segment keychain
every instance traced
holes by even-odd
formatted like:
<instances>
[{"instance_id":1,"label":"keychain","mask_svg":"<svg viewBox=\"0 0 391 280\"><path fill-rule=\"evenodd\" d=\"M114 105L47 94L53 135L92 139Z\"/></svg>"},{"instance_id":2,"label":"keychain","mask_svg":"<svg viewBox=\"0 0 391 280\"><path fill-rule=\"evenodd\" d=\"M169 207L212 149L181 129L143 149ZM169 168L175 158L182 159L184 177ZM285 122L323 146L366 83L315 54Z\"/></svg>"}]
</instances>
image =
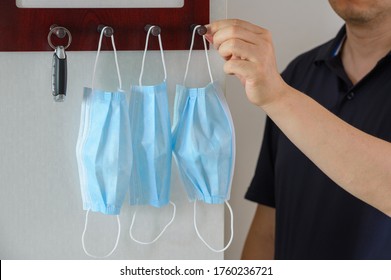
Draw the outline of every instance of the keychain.
<instances>
[{"instance_id":1,"label":"keychain","mask_svg":"<svg viewBox=\"0 0 391 280\"><path fill-rule=\"evenodd\" d=\"M56 102L60 102L64 101L66 95L67 81L67 62L66 58L65 49L63 46L57 46L53 55L52 72L52 94Z\"/></svg>"},{"instance_id":2,"label":"keychain","mask_svg":"<svg viewBox=\"0 0 391 280\"><path fill-rule=\"evenodd\" d=\"M65 51L70 45L72 40L71 34L66 28L54 25L52 25L49 32L48 37L48 42L50 46L54 49L52 64L52 94L55 102L63 102L66 96L67 82L67 57ZM51 36L54 32L58 38L63 38L68 34L68 43L65 47L61 45L57 46L54 46L51 41Z\"/></svg>"}]
</instances>

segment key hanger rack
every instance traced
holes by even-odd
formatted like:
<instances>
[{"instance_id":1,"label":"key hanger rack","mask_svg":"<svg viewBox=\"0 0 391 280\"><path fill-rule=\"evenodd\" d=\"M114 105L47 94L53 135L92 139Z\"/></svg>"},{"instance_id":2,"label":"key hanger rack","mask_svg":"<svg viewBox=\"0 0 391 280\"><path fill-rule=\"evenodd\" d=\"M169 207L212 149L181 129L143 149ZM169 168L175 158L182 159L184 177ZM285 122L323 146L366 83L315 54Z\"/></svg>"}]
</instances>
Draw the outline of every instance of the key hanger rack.
<instances>
[{"instance_id":1,"label":"key hanger rack","mask_svg":"<svg viewBox=\"0 0 391 280\"><path fill-rule=\"evenodd\" d=\"M72 43L66 51L95 51L98 42L97 29L100 24L111 26L115 32L117 50L143 50L145 42L145 26L150 23L160 27L165 50L187 50L190 45L192 34L188 27L195 23L200 24L207 24L209 20L209 0L185 0L182 8L18 8L14 0L0 0L0 51L4 52L23 51L52 51L47 39L50 28L55 28L54 24L64 27L72 34ZM68 35L60 34L56 31L56 36L52 36L53 45L67 45ZM157 40L151 40L149 49L158 51L159 47ZM111 46L109 40L103 40L102 50L110 50ZM203 49L202 40L197 40L193 49Z\"/></svg>"}]
</instances>

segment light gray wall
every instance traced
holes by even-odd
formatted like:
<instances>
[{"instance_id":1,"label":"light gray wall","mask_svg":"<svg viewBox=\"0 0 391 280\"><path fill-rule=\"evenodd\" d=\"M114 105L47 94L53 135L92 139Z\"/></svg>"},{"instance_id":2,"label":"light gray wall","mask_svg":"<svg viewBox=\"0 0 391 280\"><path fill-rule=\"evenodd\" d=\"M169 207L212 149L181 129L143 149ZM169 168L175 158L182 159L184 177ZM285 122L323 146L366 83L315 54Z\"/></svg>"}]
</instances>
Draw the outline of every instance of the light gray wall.
<instances>
[{"instance_id":1,"label":"light gray wall","mask_svg":"<svg viewBox=\"0 0 391 280\"><path fill-rule=\"evenodd\" d=\"M53 103L50 94L50 69L52 53L0 53L0 255L1 259L85 259L80 240L84 224L84 213L82 209L75 155L75 147L79 123L82 88L90 84L94 57L94 52L68 52L69 85L67 102L60 104ZM287 63L298 54L333 37L342 23L329 7L327 0L228 0L228 17L247 20L272 30L279 69L283 70ZM265 114L260 110L247 102L241 84L233 77L228 77L226 83L228 100L235 123L237 143L237 157L235 174L231 197L234 214L235 234L233 244L225 253L225 259L239 259L246 234L256 206L242 199L253 174L262 137ZM112 259L209 259L222 258L223 254L211 253L198 239L194 231L192 221L192 206L187 199L173 168L173 199L177 204L178 210L176 220L159 242L150 246L140 246L131 241L127 232L134 209L125 204L121 215L122 233L118 250L113 254ZM101 215L91 215L86 245L96 254L103 254L112 248L116 233L116 221ZM206 206L199 204L199 226L206 239L217 246L223 246L223 208L219 206ZM187 52L166 52L169 79L170 101L172 107L174 94L174 85L182 81ZM121 52L119 55L124 84L137 82L142 52ZM159 230L150 224L163 225L169 215L168 209L158 213L152 209L144 209L146 218L151 221L135 230L135 234L150 236ZM116 88L115 70L111 53L103 53L98 74L102 86ZM225 18L225 0L211 0L211 19ZM215 77L224 83L222 68L223 62L212 49L211 58ZM159 79L161 71L154 68L154 62L159 61L159 53L153 52L148 56L147 69L153 69L147 76ZM196 86L201 86L208 82L207 71L198 71L196 76L189 74L189 81ZM198 51L194 54L192 70L205 69L203 53ZM229 218L226 210L225 237L229 238Z\"/></svg>"},{"instance_id":2,"label":"light gray wall","mask_svg":"<svg viewBox=\"0 0 391 280\"><path fill-rule=\"evenodd\" d=\"M270 30L273 36L279 70L283 70L290 60L299 54L334 37L337 32L342 25L342 21L336 16L330 7L327 0L297 0L293 1L285 0L228 0L228 17L246 20ZM234 210L235 224L235 236L233 244L225 253L225 259L239 259L247 232L255 210L256 205L243 199L245 193L253 175L263 134L265 115L261 110L248 102L240 82L235 77L228 77L226 85L227 89L226 93L235 124L237 144L236 170L231 195L231 204ZM226 213L226 238L229 238L229 218Z\"/></svg>"},{"instance_id":3,"label":"light gray wall","mask_svg":"<svg viewBox=\"0 0 391 280\"><path fill-rule=\"evenodd\" d=\"M85 216L82 205L75 154L75 149L79 125L83 86L90 86L93 65L95 52L68 52L69 77L67 101L57 104L52 101L50 87L52 52L26 53L6 53L2 52L0 58L0 259L83 259L88 258L82 250L81 239ZM179 181L174 164L172 198L177 205L177 215L173 224L156 244L147 246L139 245L130 240L128 232L132 214L136 210L125 203L121 215L121 236L118 248L111 258L116 259L222 259L224 254L210 252L198 238L193 227L193 205L188 202L185 192ZM117 227L115 218L92 213L86 238L86 245L93 254L103 255L111 249L115 241ZM223 206L205 206L200 203L198 209L199 228L207 240L216 246L223 246L224 215ZM169 219L171 213L169 207L162 210L144 208L139 211L139 220L133 233L141 239L152 238ZM167 51L166 56L170 104L173 105L175 84L182 82L188 51ZM124 85L137 82L141 64L142 52L120 52L119 57L122 76ZM118 87L112 52L103 52L99 63L97 77L97 87L112 89ZM206 68L204 53L196 50L193 57L192 69L189 75L189 84L195 86L203 86L209 82ZM147 59L145 77L147 82L161 82L162 76L159 52L149 52ZM211 15L212 19L225 17L225 2L221 0L211 0ZM213 71L216 79L225 84L221 61L213 51L211 57Z\"/></svg>"}]
</instances>

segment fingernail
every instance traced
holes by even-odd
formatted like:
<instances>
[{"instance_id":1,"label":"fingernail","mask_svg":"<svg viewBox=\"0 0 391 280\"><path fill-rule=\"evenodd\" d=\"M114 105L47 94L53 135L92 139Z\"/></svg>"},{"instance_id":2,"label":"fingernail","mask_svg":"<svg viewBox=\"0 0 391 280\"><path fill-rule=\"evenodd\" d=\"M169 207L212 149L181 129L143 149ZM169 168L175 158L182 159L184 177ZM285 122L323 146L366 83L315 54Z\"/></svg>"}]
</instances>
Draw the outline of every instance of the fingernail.
<instances>
[{"instance_id":1,"label":"fingernail","mask_svg":"<svg viewBox=\"0 0 391 280\"><path fill-rule=\"evenodd\" d=\"M206 40L210 43L213 44L213 36L210 34L207 33L204 35Z\"/></svg>"}]
</instances>

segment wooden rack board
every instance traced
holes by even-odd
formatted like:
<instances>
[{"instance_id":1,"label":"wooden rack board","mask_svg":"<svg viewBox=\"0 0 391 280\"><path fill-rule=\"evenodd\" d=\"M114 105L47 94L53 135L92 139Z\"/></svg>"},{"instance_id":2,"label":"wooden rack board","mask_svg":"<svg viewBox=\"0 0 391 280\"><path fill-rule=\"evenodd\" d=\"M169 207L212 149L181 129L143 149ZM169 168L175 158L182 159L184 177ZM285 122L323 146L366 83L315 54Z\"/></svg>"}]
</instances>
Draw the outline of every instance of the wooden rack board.
<instances>
[{"instance_id":1,"label":"wooden rack board","mask_svg":"<svg viewBox=\"0 0 391 280\"><path fill-rule=\"evenodd\" d=\"M65 27L71 32L73 40L67 51L87 51L96 50L99 37L97 28L101 23L113 27L117 50L140 50L144 48L146 32L144 30L145 25L154 24L161 27L164 50L184 50L189 48L191 39L190 25L195 24L207 24L209 20L209 0L185 0L183 8L134 8L66 9L18 8L14 0L0 0L0 51L6 52L21 51L51 51L47 38L50 26L54 24ZM56 45L66 45L68 38L58 39L54 34L51 41ZM151 40L149 49L158 51L159 47L157 40ZM102 45L102 50L112 49L108 38ZM202 39L197 41L194 46L195 49L203 49Z\"/></svg>"}]
</instances>

